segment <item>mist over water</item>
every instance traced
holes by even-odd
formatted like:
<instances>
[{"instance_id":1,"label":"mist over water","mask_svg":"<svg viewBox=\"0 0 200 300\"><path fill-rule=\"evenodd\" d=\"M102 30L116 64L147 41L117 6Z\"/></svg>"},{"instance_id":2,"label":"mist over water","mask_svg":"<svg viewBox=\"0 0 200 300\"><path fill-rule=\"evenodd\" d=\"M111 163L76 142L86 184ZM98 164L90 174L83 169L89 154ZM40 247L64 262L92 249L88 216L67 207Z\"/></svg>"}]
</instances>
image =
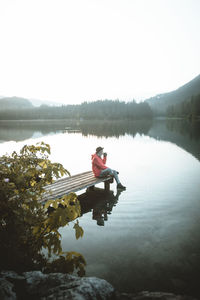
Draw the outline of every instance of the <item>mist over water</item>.
<instances>
[{"instance_id":1,"label":"mist over water","mask_svg":"<svg viewBox=\"0 0 200 300\"><path fill-rule=\"evenodd\" d=\"M84 237L76 241L73 230L73 224L60 230L62 234L64 251L76 251L83 254L87 262L86 275L100 277L109 281L119 290L132 292L144 290L157 291L165 291L200 296L199 289L200 254L200 221L199 217L200 209L200 198L199 194L200 178L200 124L178 121L114 122L65 122L56 120L49 122L0 122L0 155L20 149L24 144L32 144L42 140L51 146L51 159L61 163L73 174L83 172L91 169L91 156L97 146L103 146L108 155L107 166L117 169L122 182L128 189L120 193L116 189L115 183L111 185L111 193L105 193L101 184L95 192L85 193L85 191L78 193L81 204L82 212L79 222L84 230Z\"/></svg>"}]
</instances>

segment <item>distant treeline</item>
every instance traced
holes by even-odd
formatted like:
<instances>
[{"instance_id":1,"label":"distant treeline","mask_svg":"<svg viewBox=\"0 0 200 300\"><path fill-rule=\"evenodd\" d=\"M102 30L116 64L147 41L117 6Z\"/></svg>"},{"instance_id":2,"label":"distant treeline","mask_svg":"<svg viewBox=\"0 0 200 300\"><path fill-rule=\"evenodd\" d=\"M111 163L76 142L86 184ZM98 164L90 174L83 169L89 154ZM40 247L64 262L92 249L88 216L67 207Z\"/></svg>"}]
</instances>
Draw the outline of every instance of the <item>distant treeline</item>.
<instances>
[{"instance_id":1,"label":"distant treeline","mask_svg":"<svg viewBox=\"0 0 200 300\"><path fill-rule=\"evenodd\" d=\"M178 104L169 106L167 110L167 115L170 117L185 117L191 119L195 119L199 117L200 117L200 94L194 96L193 95L189 101L184 101Z\"/></svg>"},{"instance_id":2,"label":"distant treeline","mask_svg":"<svg viewBox=\"0 0 200 300\"><path fill-rule=\"evenodd\" d=\"M28 108L21 110L0 110L0 120L20 120L43 119L64 119L103 120L116 120L131 119L129 120L147 119L152 118L152 111L148 103L144 102L140 103L136 103L135 101L129 102L127 103L116 100L103 100L105 101L85 102L79 105L70 105L55 107L51 107L46 105L42 105L39 107Z\"/></svg>"}]
</instances>

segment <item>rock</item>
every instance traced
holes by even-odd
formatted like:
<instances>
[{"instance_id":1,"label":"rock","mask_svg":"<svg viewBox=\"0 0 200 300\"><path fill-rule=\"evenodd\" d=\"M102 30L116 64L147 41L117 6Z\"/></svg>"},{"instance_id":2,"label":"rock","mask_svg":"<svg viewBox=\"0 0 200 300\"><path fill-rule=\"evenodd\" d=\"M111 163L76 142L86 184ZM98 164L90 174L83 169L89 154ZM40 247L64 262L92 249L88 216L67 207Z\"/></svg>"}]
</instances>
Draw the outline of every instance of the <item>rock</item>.
<instances>
[{"instance_id":1,"label":"rock","mask_svg":"<svg viewBox=\"0 0 200 300\"><path fill-rule=\"evenodd\" d=\"M6 278L7 279L12 282L14 282L14 283L18 281L25 280L24 276L21 276L16 273L17 272L11 271L3 271L0 273L0 277Z\"/></svg>"},{"instance_id":2,"label":"rock","mask_svg":"<svg viewBox=\"0 0 200 300\"><path fill-rule=\"evenodd\" d=\"M34 271L30 272L23 273L23 276L19 276L19 275L13 272L1 272L2 286L2 291L0 299L3 300L13 300L18 298L25 299L35 299L40 300L60 299L64 300L67 299L82 300L93 299L104 300L113 298L115 293L114 288L107 281L93 277L87 277L81 278L74 276L66 274L56 273L44 274L39 271ZM15 287L12 280L15 280L16 285ZM16 293L14 292L16 289Z\"/></svg>"},{"instance_id":3,"label":"rock","mask_svg":"<svg viewBox=\"0 0 200 300\"><path fill-rule=\"evenodd\" d=\"M109 283L104 280L93 277L87 278L88 277L82 278L66 274L56 273L44 274L38 271L31 272L23 273L26 279L27 285L26 290L27 294L32 296L36 296L36 298L49 299L58 299L56 298L65 299L97 299L101 300L108 299L114 294L114 289Z\"/></svg>"},{"instance_id":4,"label":"rock","mask_svg":"<svg viewBox=\"0 0 200 300\"><path fill-rule=\"evenodd\" d=\"M13 292L14 285L10 282L7 280L3 278L0 278L0 299L3 300L13 300L17 299L16 296L15 292Z\"/></svg>"},{"instance_id":5,"label":"rock","mask_svg":"<svg viewBox=\"0 0 200 300\"><path fill-rule=\"evenodd\" d=\"M3 300L29 299L34 300L55 300L53 299L62 300L71 300L69 299L78 300L150 300L195 300L194 298L182 295L176 295L171 293L151 292L146 291L138 293L120 293L114 290L111 284L104 280L94 277L86 277L82 278L66 274L58 273L43 274L42 272L38 271L26 272L20 275L12 271L0 272L0 299Z\"/></svg>"},{"instance_id":6,"label":"rock","mask_svg":"<svg viewBox=\"0 0 200 300\"><path fill-rule=\"evenodd\" d=\"M142 291L144 292L136 293L121 293L117 293L117 295L116 299L119 300L196 300L192 297L183 295L176 295L172 293L156 292Z\"/></svg>"}]
</instances>

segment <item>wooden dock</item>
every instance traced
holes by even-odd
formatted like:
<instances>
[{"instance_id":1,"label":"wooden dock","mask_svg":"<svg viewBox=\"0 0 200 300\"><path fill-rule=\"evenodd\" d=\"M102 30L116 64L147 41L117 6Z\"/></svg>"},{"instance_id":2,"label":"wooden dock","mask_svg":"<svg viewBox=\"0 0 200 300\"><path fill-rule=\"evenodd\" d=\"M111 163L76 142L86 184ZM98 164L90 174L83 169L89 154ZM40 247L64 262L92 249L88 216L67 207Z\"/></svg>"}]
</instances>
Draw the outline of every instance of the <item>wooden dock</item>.
<instances>
[{"instance_id":1,"label":"wooden dock","mask_svg":"<svg viewBox=\"0 0 200 300\"><path fill-rule=\"evenodd\" d=\"M81 190L84 189L91 188L91 189L97 184L104 182L105 190L109 190L111 185L109 184L113 182L113 178L112 176L108 176L103 178L96 178L91 170L83 173L57 180L53 183L45 187L46 192L43 195L41 202L45 202L48 200L59 198L72 192L76 192Z\"/></svg>"}]
</instances>

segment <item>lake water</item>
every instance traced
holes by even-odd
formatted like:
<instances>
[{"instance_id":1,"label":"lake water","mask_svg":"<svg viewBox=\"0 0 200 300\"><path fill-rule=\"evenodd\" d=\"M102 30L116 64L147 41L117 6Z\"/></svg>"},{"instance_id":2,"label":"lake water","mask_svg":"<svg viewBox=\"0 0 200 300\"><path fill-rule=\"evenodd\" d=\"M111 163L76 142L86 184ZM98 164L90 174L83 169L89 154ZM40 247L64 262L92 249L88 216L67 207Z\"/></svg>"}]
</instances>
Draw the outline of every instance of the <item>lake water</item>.
<instances>
[{"instance_id":1,"label":"lake water","mask_svg":"<svg viewBox=\"0 0 200 300\"><path fill-rule=\"evenodd\" d=\"M86 276L95 276L106 279L120 291L134 292L143 290L156 291L165 291L200 296L199 286L200 262L200 130L200 124L177 121L131 122L83 122L79 123L58 121L49 122L0 122L0 155L20 149L24 144L34 144L40 140L50 144L52 153L50 157L52 161L60 162L73 174L83 172L91 169L91 154L95 152L96 146L103 146L108 155L107 166L118 170L121 181L128 189L122 193L117 192L115 183L111 184L111 192L106 194L102 191L103 183L98 186L99 190L88 194L82 191L80 197L82 212L79 222L84 230L84 237L76 241L72 224L66 228L61 228L63 248L66 251L76 251L83 254L87 262Z\"/></svg>"}]
</instances>

